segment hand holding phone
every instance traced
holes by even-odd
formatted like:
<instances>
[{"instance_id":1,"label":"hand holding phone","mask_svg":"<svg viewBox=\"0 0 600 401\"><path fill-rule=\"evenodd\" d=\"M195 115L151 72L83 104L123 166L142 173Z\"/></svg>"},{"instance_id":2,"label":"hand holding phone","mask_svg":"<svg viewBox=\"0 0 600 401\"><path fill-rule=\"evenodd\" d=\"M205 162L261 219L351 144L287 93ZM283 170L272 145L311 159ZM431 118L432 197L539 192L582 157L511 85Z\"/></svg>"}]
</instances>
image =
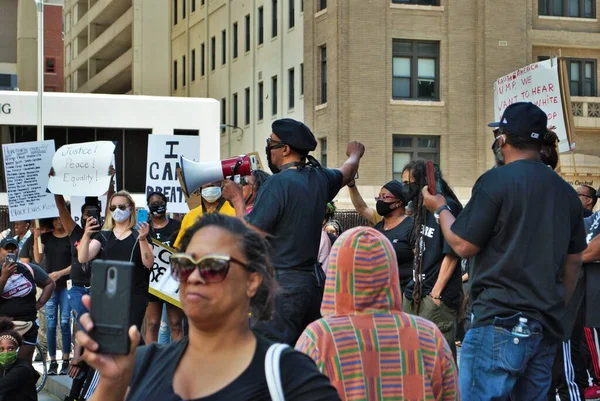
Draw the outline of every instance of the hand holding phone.
<instances>
[{"instance_id":1,"label":"hand holding phone","mask_svg":"<svg viewBox=\"0 0 600 401\"><path fill-rule=\"evenodd\" d=\"M16 254L12 253L7 253L5 257L5 261L7 265L16 263Z\"/></svg>"},{"instance_id":2,"label":"hand holding phone","mask_svg":"<svg viewBox=\"0 0 600 401\"><path fill-rule=\"evenodd\" d=\"M435 170L434 165L432 161L427 161L426 164L426 169L427 181L428 191L431 195L435 195L437 194L435 177Z\"/></svg>"},{"instance_id":3,"label":"hand holding phone","mask_svg":"<svg viewBox=\"0 0 600 401\"><path fill-rule=\"evenodd\" d=\"M137 226L139 230L140 224L141 223L147 223L148 221L149 214L147 209L143 208L145 209L139 209L137 212Z\"/></svg>"}]
</instances>

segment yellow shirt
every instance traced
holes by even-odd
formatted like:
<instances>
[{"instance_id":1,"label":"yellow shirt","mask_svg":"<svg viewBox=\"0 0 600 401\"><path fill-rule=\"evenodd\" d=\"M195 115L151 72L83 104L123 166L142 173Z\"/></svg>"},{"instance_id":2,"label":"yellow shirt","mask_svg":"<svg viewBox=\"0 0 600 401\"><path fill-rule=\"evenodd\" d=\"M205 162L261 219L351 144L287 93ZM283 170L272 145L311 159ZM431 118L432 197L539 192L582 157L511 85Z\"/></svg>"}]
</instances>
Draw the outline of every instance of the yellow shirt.
<instances>
[{"instance_id":1,"label":"yellow shirt","mask_svg":"<svg viewBox=\"0 0 600 401\"><path fill-rule=\"evenodd\" d=\"M383 220L383 218L382 216L378 214L376 210L373 210L374 225L375 225L381 221Z\"/></svg>"},{"instance_id":2,"label":"yellow shirt","mask_svg":"<svg viewBox=\"0 0 600 401\"><path fill-rule=\"evenodd\" d=\"M174 247L178 249L181 241L184 234L190 227L194 225L199 218L203 216L203 209L201 205L187 213L183 219L181 224L181 228L174 244ZM225 202L221 208L221 209L216 212L229 216L236 216L235 209L231 206L229 202Z\"/></svg>"}]
</instances>

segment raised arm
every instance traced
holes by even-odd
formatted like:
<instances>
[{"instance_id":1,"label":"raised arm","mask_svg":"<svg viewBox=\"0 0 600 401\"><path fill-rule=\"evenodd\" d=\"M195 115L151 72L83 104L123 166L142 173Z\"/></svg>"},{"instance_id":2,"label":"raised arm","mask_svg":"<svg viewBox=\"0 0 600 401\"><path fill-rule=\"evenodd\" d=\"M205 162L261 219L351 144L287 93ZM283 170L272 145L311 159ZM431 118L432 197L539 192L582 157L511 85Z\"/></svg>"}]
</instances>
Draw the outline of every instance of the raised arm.
<instances>
[{"instance_id":1,"label":"raised arm","mask_svg":"<svg viewBox=\"0 0 600 401\"><path fill-rule=\"evenodd\" d=\"M348 142L346 155L347 154L348 158L344 164L339 168L343 175L342 183L342 187L353 181L358 171L360 160L364 154L365 150L365 146L361 143L356 141L354 141L349 143Z\"/></svg>"},{"instance_id":2,"label":"raised arm","mask_svg":"<svg viewBox=\"0 0 600 401\"><path fill-rule=\"evenodd\" d=\"M58 194L54 194L55 202L59 212L59 216L61 223L69 236L72 232L76 225L76 224L71 215L67 207L66 202L63 195Z\"/></svg>"},{"instance_id":3,"label":"raised arm","mask_svg":"<svg viewBox=\"0 0 600 401\"><path fill-rule=\"evenodd\" d=\"M98 240L92 239L92 236L96 234L100 227L97 223L95 219L90 217L86 222L84 233L78 246L78 261L81 263L86 263L94 259L99 253L101 248L101 244Z\"/></svg>"},{"instance_id":4,"label":"raised arm","mask_svg":"<svg viewBox=\"0 0 600 401\"><path fill-rule=\"evenodd\" d=\"M139 225L139 239L140 249L144 266L148 269L152 269L154 262L154 255L152 246L149 241L148 234L149 236L149 224L145 222L141 222Z\"/></svg>"},{"instance_id":5,"label":"raised arm","mask_svg":"<svg viewBox=\"0 0 600 401\"><path fill-rule=\"evenodd\" d=\"M348 185L351 201L357 212L366 219L373 224L377 223L376 222L375 217L375 211L367 205L358 190L353 179Z\"/></svg>"}]
</instances>

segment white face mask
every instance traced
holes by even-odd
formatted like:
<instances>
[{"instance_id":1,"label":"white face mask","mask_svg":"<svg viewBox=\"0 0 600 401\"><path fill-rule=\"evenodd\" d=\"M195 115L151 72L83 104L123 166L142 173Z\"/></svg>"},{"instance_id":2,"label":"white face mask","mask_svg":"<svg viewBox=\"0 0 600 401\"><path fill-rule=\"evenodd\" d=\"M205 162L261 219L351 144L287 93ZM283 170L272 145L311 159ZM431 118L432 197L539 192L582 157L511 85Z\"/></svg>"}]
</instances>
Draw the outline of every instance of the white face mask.
<instances>
[{"instance_id":1,"label":"white face mask","mask_svg":"<svg viewBox=\"0 0 600 401\"><path fill-rule=\"evenodd\" d=\"M202 196L204 200L210 203L214 203L215 202L220 198L222 193L220 187L210 187L202 189Z\"/></svg>"},{"instance_id":2,"label":"white face mask","mask_svg":"<svg viewBox=\"0 0 600 401\"><path fill-rule=\"evenodd\" d=\"M115 222L120 223L121 223L127 220L131 215L130 207L125 210L120 210L118 208L111 212L113 218Z\"/></svg>"}]
</instances>

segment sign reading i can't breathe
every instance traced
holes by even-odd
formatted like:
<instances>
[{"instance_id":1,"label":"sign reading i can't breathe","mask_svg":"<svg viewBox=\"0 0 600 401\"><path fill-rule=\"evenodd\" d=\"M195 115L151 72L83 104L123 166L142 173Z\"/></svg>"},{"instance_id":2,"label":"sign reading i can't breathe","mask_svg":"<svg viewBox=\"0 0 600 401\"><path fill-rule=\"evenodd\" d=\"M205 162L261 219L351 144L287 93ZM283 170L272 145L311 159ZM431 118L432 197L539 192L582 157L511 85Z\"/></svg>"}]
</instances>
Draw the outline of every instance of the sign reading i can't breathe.
<instances>
[{"instance_id":1,"label":"sign reading i can't breathe","mask_svg":"<svg viewBox=\"0 0 600 401\"><path fill-rule=\"evenodd\" d=\"M49 180L48 189L55 194L82 196L101 196L107 191L111 178L108 173L115 147L114 143L110 141L92 142L64 145L55 154L52 163L54 174Z\"/></svg>"},{"instance_id":2,"label":"sign reading i can't breathe","mask_svg":"<svg viewBox=\"0 0 600 401\"><path fill-rule=\"evenodd\" d=\"M179 299L179 283L171 276L170 256L177 251L154 239L153 240L153 251L155 259L150 274L149 292L154 295L172 304L181 308L181 305Z\"/></svg>"}]
</instances>

